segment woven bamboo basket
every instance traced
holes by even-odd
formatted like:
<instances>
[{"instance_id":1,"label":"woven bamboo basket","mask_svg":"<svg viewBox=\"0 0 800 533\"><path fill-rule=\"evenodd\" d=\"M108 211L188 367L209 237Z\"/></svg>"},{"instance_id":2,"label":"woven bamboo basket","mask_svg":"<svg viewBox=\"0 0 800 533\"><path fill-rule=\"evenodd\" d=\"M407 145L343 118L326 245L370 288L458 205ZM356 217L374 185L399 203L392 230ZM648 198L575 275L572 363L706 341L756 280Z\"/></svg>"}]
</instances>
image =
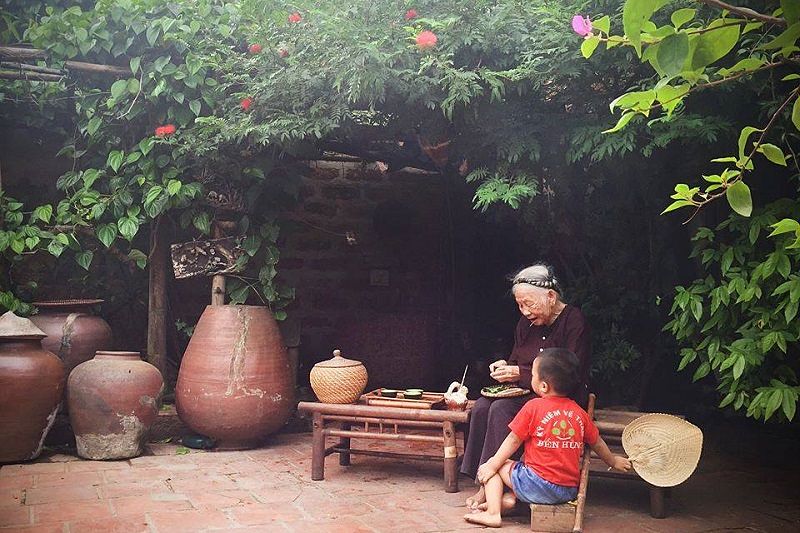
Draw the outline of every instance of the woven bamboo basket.
<instances>
[{"instance_id":1,"label":"woven bamboo basket","mask_svg":"<svg viewBox=\"0 0 800 533\"><path fill-rule=\"evenodd\" d=\"M341 350L333 350L333 358L315 364L310 373L311 386L320 402L327 403L346 404L356 402L365 389L368 379L367 370L361 362L341 357Z\"/></svg>"}]
</instances>

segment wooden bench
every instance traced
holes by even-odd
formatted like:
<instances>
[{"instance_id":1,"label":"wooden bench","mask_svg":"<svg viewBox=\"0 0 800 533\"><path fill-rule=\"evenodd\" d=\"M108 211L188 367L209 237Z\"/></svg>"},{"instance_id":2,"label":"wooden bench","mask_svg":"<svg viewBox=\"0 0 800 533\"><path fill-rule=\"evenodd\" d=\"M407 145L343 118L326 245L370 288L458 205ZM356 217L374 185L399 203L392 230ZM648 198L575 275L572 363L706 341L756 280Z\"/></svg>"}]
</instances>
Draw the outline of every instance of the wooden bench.
<instances>
[{"instance_id":1,"label":"wooden bench","mask_svg":"<svg viewBox=\"0 0 800 533\"><path fill-rule=\"evenodd\" d=\"M626 411L603 409L596 409L594 415L596 424L602 437L614 454L626 455L621 444L622 432L628 424L637 418L646 414L645 412ZM638 476L635 471L625 472L608 471L606 465L596 455L592 454L593 459L590 463L590 472L592 476L637 481L647 484L649 488L650 498L650 513L653 518L666 518L668 509L667 505L670 494L670 489L651 485Z\"/></svg>"}]
</instances>

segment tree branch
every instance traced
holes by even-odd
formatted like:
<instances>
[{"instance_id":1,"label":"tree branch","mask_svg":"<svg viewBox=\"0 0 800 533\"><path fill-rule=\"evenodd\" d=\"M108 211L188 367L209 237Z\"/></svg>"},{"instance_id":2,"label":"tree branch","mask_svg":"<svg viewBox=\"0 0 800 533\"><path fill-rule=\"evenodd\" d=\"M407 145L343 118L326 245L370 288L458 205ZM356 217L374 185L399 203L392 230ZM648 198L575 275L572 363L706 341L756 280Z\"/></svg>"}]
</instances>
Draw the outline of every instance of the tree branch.
<instances>
[{"instance_id":1,"label":"tree branch","mask_svg":"<svg viewBox=\"0 0 800 533\"><path fill-rule=\"evenodd\" d=\"M735 6L726 3L719 0L697 0L701 3L724 10L727 10L748 19L752 19L780 26L787 26L787 21L783 19L762 14L748 8Z\"/></svg>"}]
</instances>

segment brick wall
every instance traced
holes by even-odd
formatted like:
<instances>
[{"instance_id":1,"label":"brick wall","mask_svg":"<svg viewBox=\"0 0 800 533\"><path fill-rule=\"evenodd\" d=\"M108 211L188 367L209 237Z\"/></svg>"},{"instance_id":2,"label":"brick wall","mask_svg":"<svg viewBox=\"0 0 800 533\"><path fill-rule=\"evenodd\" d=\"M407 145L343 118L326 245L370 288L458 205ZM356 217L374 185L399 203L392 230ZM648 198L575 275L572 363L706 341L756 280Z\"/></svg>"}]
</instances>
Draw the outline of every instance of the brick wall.
<instances>
[{"instance_id":1,"label":"brick wall","mask_svg":"<svg viewBox=\"0 0 800 533\"><path fill-rule=\"evenodd\" d=\"M438 174L408 171L382 173L372 164L318 161L309 163L309 172L302 179L300 203L291 216L295 222L283 230L282 256L279 265L280 279L296 288L296 300L288 310L291 317L286 329L299 331L301 360L300 379L302 384L314 362L329 358L334 348L342 349L344 356L363 361L370 375L370 386L431 386L441 381L441 359L445 342L442 334L445 317L448 262L447 210L443 178Z\"/></svg>"}]
</instances>

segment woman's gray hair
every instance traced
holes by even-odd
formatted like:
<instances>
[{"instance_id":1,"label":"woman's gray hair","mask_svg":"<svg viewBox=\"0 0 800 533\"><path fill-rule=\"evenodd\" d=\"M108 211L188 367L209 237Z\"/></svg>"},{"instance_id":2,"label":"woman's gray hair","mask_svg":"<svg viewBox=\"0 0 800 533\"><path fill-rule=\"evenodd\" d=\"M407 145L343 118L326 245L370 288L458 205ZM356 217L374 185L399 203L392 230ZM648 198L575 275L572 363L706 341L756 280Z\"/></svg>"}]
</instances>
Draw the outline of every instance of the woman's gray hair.
<instances>
[{"instance_id":1,"label":"woman's gray hair","mask_svg":"<svg viewBox=\"0 0 800 533\"><path fill-rule=\"evenodd\" d=\"M521 270L511 278L512 286L512 292L517 285L523 284L544 289L552 289L561 296L562 292L560 285L554 274L551 266L543 263L537 263Z\"/></svg>"}]
</instances>

